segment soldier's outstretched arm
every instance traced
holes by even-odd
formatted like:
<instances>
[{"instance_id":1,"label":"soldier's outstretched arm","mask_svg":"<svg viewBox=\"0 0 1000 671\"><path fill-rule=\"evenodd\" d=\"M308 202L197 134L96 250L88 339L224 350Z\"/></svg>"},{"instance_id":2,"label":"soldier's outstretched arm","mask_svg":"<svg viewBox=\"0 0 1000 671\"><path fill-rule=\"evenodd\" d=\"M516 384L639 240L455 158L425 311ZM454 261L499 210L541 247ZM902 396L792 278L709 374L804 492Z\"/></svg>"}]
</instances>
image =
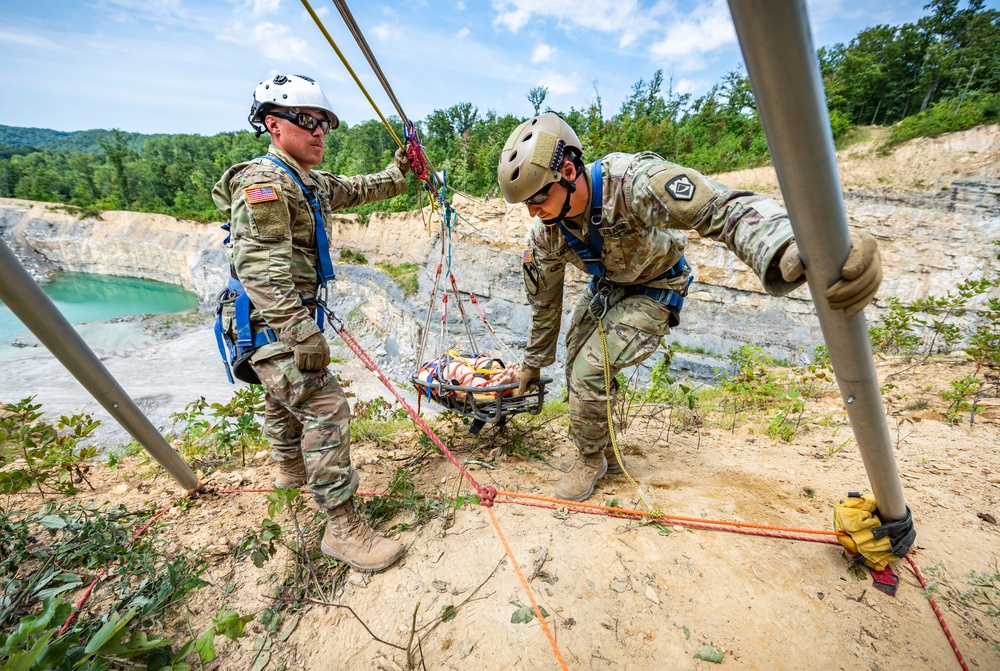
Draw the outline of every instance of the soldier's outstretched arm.
<instances>
[{"instance_id":1,"label":"soldier's outstretched arm","mask_svg":"<svg viewBox=\"0 0 1000 671\"><path fill-rule=\"evenodd\" d=\"M315 173L330 197L332 211L347 209L368 203L388 199L405 192L407 184L403 173L394 160L381 172L363 175L350 176L336 175L328 173Z\"/></svg>"}]
</instances>

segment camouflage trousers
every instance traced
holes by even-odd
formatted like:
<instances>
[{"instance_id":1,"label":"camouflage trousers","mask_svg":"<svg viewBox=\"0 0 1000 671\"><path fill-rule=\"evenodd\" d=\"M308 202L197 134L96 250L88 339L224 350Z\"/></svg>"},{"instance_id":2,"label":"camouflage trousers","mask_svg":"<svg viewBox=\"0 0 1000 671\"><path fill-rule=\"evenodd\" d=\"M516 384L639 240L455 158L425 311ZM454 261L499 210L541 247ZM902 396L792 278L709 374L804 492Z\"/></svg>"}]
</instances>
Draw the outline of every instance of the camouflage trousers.
<instances>
[{"instance_id":1,"label":"camouflage trousers","mask_svg":"<svg viewBox=\"0 0 1000 671\"><path fill-rule=\"evenodd\" d=\"M569 416L572 438L582 455L596 454L611 443L608 422L603 346L596 322L589 309L593 294L587 289L575 307L566 337L567 354L565 371L569 401ZM618 288L606 299L610 306L602 321L605 330L611 377L612 406L616 400L618 385L614 378L624 368L638 364L652 355L658 347L661 337L669 333L670 309L666 306L643 295L624 297L624 290Z\"/></svg>"},{"instance_id":2,"label":"camouflage trousers","mask_svg":"<svg viewBox=\"0 0 1000 671\"><path fill-rule=\"evenodd\" d=\"M346 502L358 488L359 479L350 462L350 408L343 390L334 376L326 369L319 371L301 371L295 365L292 353L250 362L265 388L264 432L272 449L272 457L279 462L296 459L301 452L304 459L308 486L319 509L330 510Z\"/></svg>"}]
</instances>

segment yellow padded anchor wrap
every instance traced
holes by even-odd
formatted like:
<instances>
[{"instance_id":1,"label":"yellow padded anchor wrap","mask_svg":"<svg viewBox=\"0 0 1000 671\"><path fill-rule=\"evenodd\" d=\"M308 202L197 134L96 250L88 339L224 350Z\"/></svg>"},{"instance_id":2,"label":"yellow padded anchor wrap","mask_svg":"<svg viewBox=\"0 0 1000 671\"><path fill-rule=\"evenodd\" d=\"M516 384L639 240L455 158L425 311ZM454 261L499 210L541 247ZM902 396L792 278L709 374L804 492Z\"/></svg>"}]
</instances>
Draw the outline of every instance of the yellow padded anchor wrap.
<instances>
[{"instance_id":1,"label":"yellow padded anchor wrap","mask_svg":"<svg viewBox=\"0 0 1000 671\"><path fill-rule=\"evenodd\" d=\"M891 563L901 558L892 552L892 544L889 537L876 538L875 529L883 525L877 514L877 506L874 496L864 495L859 497L851 496L841 501L834 509L834 526L836 530L847 532L847 536L837 536L838 540L854 558L856 563L862 563L877 571L882 571Z\"/></svg>"}]
</instances>

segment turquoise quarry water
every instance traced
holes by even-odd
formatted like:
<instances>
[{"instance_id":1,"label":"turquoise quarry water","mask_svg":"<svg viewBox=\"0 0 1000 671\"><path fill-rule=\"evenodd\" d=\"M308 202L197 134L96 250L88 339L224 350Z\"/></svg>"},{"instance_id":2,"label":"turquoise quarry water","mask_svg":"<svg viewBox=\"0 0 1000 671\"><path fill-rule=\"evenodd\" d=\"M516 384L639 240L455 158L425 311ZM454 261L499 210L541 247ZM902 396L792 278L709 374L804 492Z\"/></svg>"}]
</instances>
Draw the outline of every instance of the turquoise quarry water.
<instances>
[{"instance_id":1,"label":"turquoise quarry water","mask_svg":"<svg viewBox=\"0 0 1000 671\"><path fill-rule=\"evenodd\" d=\"M195 307L198 301L194 294L178 286L156 281L135 278L79 273L59 273L48 283L42 285L43 290L53 301L69 322L75 324L133 315L179 312ZM29 337L30 333L13 314L10 309L0 303L0 347L7 346L13 339Z\"/></svg>"}]
</instances>

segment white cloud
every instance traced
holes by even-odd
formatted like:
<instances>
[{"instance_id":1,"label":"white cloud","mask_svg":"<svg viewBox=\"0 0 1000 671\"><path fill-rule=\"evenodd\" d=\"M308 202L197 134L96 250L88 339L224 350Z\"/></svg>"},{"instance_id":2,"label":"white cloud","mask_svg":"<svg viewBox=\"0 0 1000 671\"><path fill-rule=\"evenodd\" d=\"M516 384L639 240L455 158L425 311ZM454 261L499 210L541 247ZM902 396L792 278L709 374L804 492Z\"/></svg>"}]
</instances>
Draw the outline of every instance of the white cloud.
<instances>
[{"instance_id":1,"label":"white cloud","mask_svg":"<svg viewBox=\"0 0 1000 671\"><path fill-rule=\"evenodd\" d=\"M297 31L282 23L271 23L266 21L255 25L250 28L251 39L249 43L254 45L268 58L283 63L289 63L313 65L314 61L308 42L297 36Z\"/></svg>"},{"instance_id":2,"label":"white cloud","mask_svg":"<svg viewBox=\"0 0 1000 671\"><path fill-rule=\"evenodd\" d=\"M659 18L666 10L665 5L655 4L647 9L640 6L638 0L589 0L585 3L574 0L493 0L493 7L496 12L494 24L503 26L515 33L528 25L548 28L552 22L569 31L583 28L618 35L618 44L622 47L632 44L639 36L661 27Z\"/></svg>"},{"instance_id":3,"label":"white cloud","mask_svg":"<svg viewBox=\"0 0 1000 671\"><path fill-rule=\"evenodd\" d=\"M568 74L552 71L547 71L540 74L537 85L546 87L549 93L555 95L559 95L575 93L579 90L579 83L582 77L576 72Z\"/></svg>"},{"instance_id":4,"label":"white cloud","mask_svg":"<svg viewBox=\"0 0 1000 671\"><path fill-rule=\"evenodd\" d=\"M691 71L701 69L705 64L705 55L736 43L736 35L728 9L722 0L714 0L713 4L700 6L689 17L670 23L665 37L650 47L650 52L656 59L678 67L681 71Z\"/></svg>"},{"instance_id":5,"label":"white cloud","mask_svg":"<svg viewBox=\"0 0 1000 671\"><path fill-rule=\"evenodd\" d=\"M540 63L550 61L556 50L547 44L539 44L533 51L531 58L531 63Z\"/></svg>"},{"instance_id":6,"label":"white cloud","mask_svg":"<svg viewBox=\"0 0 1000 671\"><path fill-rule=\"evenodd\" d=\"M456 4L455 6L458 11L462 11L465 10L466 6L465 2L461 0L459 0Z\"/></svg>"},{"instance_id":7,"label":"white cloud","mask_svg":"<svg viewBox=\"0 0 1000 671\"><path fill-rule=\"evenodd\" d=\"M281 0L250 0L248 2L252 15L256 18L277 14L281 7Z\"/></svg>"},{"instance_id":8,"label":"white cloud","mask_svg":"<svg viewBox=\"0 0 1000 671\"><path fill-rule=\"evenodd\" d=\"M468 27L464 27L460 29L456 35L457 39L462 40L468 37L472 33Z\"/></svg>"},{"instance_id":9,"label":"white cloud","mask_svg":"<svg viewBox=\"0 0 1000 671\"><path fill-rule=\"evenodd\" d=\"M400 44L404 43L405 37L403 28L399 24L383 23L373 27L372 32L383 42L396 42Z\"/></svg>"}]
</instances>

